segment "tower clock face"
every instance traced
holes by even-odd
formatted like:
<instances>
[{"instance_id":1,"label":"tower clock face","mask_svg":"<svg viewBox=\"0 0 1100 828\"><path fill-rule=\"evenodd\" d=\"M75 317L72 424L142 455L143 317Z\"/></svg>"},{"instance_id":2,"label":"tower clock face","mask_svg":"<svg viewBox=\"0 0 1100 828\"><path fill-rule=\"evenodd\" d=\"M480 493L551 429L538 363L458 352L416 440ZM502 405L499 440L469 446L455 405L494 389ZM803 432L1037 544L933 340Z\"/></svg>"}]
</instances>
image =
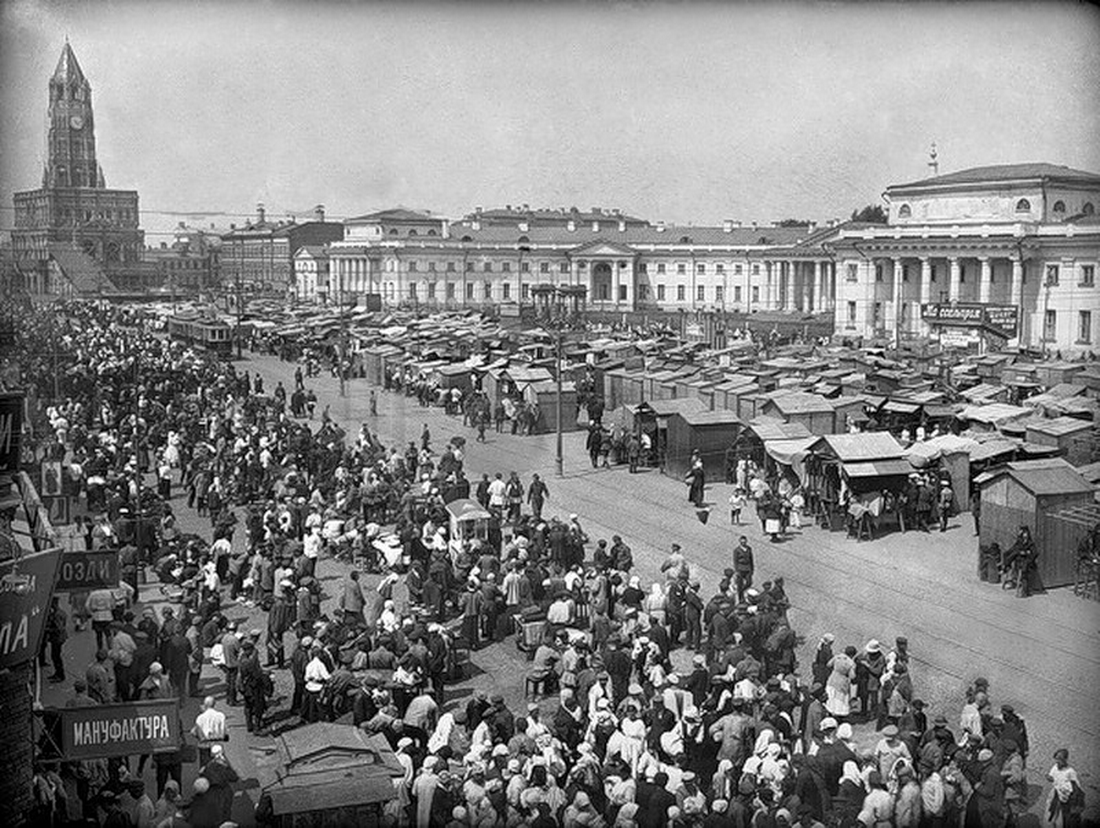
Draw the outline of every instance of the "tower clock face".
<instances>
[{"instance_id":1,"label":"tower clock face","mask_svg":"<svg viewBox=\"0 0 1100 828\"><path fill-rule=\"evenodd\" d=\"M79 115L75 115L70 118L70 124L72 128L78 130L82 129L84 122L83 118Z\"/></svg>"}]
</instances>

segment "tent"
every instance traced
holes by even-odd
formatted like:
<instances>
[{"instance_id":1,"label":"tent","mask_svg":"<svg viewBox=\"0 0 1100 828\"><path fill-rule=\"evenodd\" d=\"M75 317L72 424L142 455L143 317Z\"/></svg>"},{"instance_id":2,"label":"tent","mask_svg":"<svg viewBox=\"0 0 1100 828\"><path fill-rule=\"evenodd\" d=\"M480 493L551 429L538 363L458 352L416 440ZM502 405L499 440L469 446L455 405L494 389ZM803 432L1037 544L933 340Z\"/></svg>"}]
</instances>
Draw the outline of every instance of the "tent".
<instances>
[{"instance_id":1,"label":"tent","mask_svg":"<svg viewBox=\"0 0 1100 828\"><path fill-rule=\"evenodd\" d=\"M1062 458L1053 458L1009 463L977 477L981 500L980 543L984 548L995 542L1005 551L1011 547L1021 526L1027 526L1031 531L1038 553L1037 569L1044 587L1062 586L1074 583L1077 545L1088 530L1088 523L1062 519L1067 515L1094 509L1095 486Z\"/></svg>"},{"instance_id":2,"label":"tent","mask_svg":"<svg viewBox=\"0 0 1100 828\"><path fill-rule=\"evenodd\" d=\"M914 443L906 451L906 457L915 468L923 468L937 462L949 473L955 498L956 511L969 511L970 506L969 499L971 482L970 469L971 452L979 447L979 442L952 434L946 434L921 442Z\"/></svg>"}]
</instances>

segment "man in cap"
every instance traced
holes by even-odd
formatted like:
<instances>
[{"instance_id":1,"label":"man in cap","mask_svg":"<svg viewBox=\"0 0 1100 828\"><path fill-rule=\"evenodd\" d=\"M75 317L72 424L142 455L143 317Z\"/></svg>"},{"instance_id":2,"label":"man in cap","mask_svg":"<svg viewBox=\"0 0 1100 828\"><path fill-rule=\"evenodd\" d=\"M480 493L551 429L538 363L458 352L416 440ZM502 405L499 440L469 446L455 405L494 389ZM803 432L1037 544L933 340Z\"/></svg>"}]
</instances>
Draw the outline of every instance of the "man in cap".
<instances>
[{"instance_id":1,"label":"man in cap","mask_svg":"<svg viewBox=\"0 0 1100 828\"><path fill-rule=\"evenodd\" d=\"M897 726L889 723L882 731L883 737L876 746L874 755L878 764L878 768L884 779L889 779L894 766L898 759L905 759L912 764L912 757L906 745L898 738L899 734Z\"/></svg>"},{"instance_id":2,"label":"man in cap","mask_svg":"<svg viewBox=\"0 0 1100 828\"><path fill-rule=\"evenodd\" d=\"M227 705L232 706L238 706L238 676L240 664L241 643L237 633L237 626L236 622L230 622L221 640L224 669L226 680L226 687Z\"/></svg>"},{"instance_id":3,"label":"man in cap","mask_svg":"<svg viewBox=\"0 0 1100 828\"><path fill-rule=\"evenodd\" d=\"M737 602L744 601L745 592L751 587L754 573L754 562L753 553L746 536L742 535L733 553L733 564Z\"/></svg>"}]
</instances>

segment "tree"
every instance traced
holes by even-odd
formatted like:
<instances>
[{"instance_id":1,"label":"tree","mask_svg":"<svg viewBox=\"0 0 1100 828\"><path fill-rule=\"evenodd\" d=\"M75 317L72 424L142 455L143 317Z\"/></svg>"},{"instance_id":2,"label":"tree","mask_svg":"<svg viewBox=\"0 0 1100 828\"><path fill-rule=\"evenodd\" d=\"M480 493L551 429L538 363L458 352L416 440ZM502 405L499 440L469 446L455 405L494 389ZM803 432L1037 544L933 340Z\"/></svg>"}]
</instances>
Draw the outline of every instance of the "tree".
<instances>
[{"instance_id":1,"label":"tree","mask_svg":"<svg viewBox=\"0 0 1100 828\"><path fill-rule=\"evenodd\" d=\"M777 226L786 228L801 227L808 227L812 222L808 220L792 218L788 218L777 222Z\"/></svg>"},{"instance_id":2,"label":"tree","mask_svg":"<svg viewBox=\"0 0 1100 828\"><path fill-rule=\"evenodd\" d=\"M852 222L857 222L879 224L887 224L887 216L883 208L879 205L868 205L860 209L854 210L851 216Z\"/></svg>"}]
</instances>

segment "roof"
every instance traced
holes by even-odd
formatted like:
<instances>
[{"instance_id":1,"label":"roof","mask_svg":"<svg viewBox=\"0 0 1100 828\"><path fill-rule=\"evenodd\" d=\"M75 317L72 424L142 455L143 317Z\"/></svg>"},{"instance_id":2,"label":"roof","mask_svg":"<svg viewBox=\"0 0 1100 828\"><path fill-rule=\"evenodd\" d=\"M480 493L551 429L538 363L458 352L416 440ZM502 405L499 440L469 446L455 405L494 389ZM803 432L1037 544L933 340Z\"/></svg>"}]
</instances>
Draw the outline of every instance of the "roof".
<instances>
[{"instance_id":1,"label":"roof","mask_svg":"<svg viewBox=\"0 0 1100 828\"><path fill-rule=\"evenodd\" d=\"M645 403L660 417L668 417L674 414L706 410L707 406L704 402L696 397L662 400L649 400Z\"/></svg>"},{"instance_id":2,"label":"roof","mask_svg":"<svg viewBox=\"0 0 1100 828\"><path fill-rule=\"evenodd\" d=\"M66 40L51 80L69 84L75 83L87 84L86 78L68 41Z\"/></svg>"},{"instance_id":3,"label":"roof","mask_svg":"<svg viewBox=\"0 0 1100 828\"><path fill-rule=\"evenodd\" d=\"M1093 423L1073 417L1063 416L1056 418L1036 421L1027 423L1027 431L1034 431L1045 435L1058 437L1093 428Z\"/></svg>"},{"instance_id":4,"label":"roof","mask_svg":"<svg viewBox=\"0 0 1100 828\"><path fill-rule=\"evenodd\" d=\"M984 478L986 483L1007 475L1037 497L1065 494L1077 494L1092 493L1095 487L1083 477L1079 471L1061 458L1046 459L1014 462L992 472Z\"/></svg>"},{"instance_id":5,"label":"roof","mask_svg":"<svg viewBox=\"0 0 1100 828\"><path fill-rule=\"evenodd\" d=\"M483 224L476 230L471 222L462 221L451 225L450 241L467 239L471 242L514 245L520 243L520 237L530 244L556 244L568 248L585 246L598 241L618 245L658 245L662 246L701 245L744 247L769 246L792 247L806 241L808 234L806 228L761 227L739 227L727 231L721 226L702 226L690 225L676 226L628 225L620 232L617 219L605 217L594 231L591 223L577 223L573 232L562 226L531 226L524 232L513 225Z\"/></svg>"},{"instance_id":6,"label":"roof","mask_svg":"<svg viewBox=\"0 0 1100 828\"><path fill-rule=\"evenodd\" d=\"M971 462L978 462L990 459L1001 455L1015 452L1019 446L1016 441L1005 439L995 439L981 442L970 451L970 458Z\"/></svg>"},{"instance_id":7,"label":"roof","mask_svg":"<svg viewBox=\"0 0 1100 828\"><path fill-rule=\"evenodd\" d=\"M53 242L48 245L50 255L61 269L65 277L72 285L75 293L86 296L117 292L116 287L107 276L97 262L85 253L65 243Z\"/></svg>"},{"instance_id":8,"label":"roof","mask_svg":"<svg viewBox=\"0 0 1100 828\"><path fill-rule=\"evenodd\" d=\"M477 501L470 499L456 499L446 504L447 511L457 518L462 519L488 519L490 515Z\"/></svg>"},{"instance_id":9,"label":"roof","mask_svg":"<svg viewBox=\"0 0 1100 828\"><path fill-rule=\"evenodd\" d=\"M759 419L752 421L749 430L765 443L778 440L794 440L810 438L815 436L803 422L786 423L772 420L768 417L768 420Z\"/></svg>"},{"instance_id":10,"label":"roof","mask_svg":"<svg viewBox=\"0 0 1100 828\"><path fill-rule=\"evenodd\" d=\"M379 211L347 219L345 223L362 222L390 222L395 223L408 222L419 223L427 221L432 222L442 222L443 218L434 216L426 211L417 211L399 207Z\"/></svg>"},{"instance_id":11,"label":"roof","mask_svg":"<svg viewBox=\"0 0 1100 828\"><path fill-rule=\"evenodd\" d=\"M1032 410L1028 408L1001 403L995 403L987 405L969 405L956 415L961 419L972 420L978 422L990 424L996 424L1007 420L1011 420L1032 415Z\"/></svg>"},{"instance_id":12,"label":"roof","mask_svg":"<svg viewBox=\"0 0 1100 828\"><path fill-rule=\"evenodd\" d=\"M834 407L830 401L821 396L815 394L796 392L782 394L770 400L768 404L773 404L783 413L789 415L796 414L833 413Z\"/></svg>"},{"instance_id":13,"label":"roof","mask_svg":"<svg viewBox=\"0 0 1100 828\"><path fill-rule=\"evenodd\" d=\"M845 463L860 461L870 461L891 458L901 458L904 452L903 448L893 436L886 432L865 432L849 434L824 435L825 441L838 458Z\"/></svg>"},{"instance_id":14,"label":"roof","mask_svg":"<svg viewBox=\"0 0 1100 828\"><path fill-rule=\"evenodd\" d=\"M738 425L742 422L734 412L726 410L704 411L689 410L677 413L686 423L692 426Z\"/></svg>"},{"instance_id":15,"label":"roof","mask_svg":"<svg viewBox=\"0 0 1100 828\"><path fill-rule=\"evenodd\" d=\"M905 476L913 471L913 467L908 460L896 458L868 461L842 463L844 471L849 477L872 477Z\"/></svg>"},{"instance_id":16,"label":"roof","mask_svg":"<svg viewBox=\"0 0 1100 828\"><path fill-rule=\"evenodd\" d=\"M368 735L354 726L331 723L316 723L284 732L275 740L278 759L271 781L264 785L264 792L270 795L275 814L300 813L388 801L397 795L391 779L403 775L403 769L382 734Z\"/></svg>"},{"instance_id":17,"label":"roof","mask_svg":"<svg viewBox=\"0 0 1100 828\"><path fill-rule=\"evenodd\" d=\"M960 184L971 184L1043 179L1050 179L1059 181L1100 185L1100 174L1075 169L1065 166L1042 162L1023 163L975 167L903 184L890 185L887 190Z\"/></svg>"}]
</instances>

